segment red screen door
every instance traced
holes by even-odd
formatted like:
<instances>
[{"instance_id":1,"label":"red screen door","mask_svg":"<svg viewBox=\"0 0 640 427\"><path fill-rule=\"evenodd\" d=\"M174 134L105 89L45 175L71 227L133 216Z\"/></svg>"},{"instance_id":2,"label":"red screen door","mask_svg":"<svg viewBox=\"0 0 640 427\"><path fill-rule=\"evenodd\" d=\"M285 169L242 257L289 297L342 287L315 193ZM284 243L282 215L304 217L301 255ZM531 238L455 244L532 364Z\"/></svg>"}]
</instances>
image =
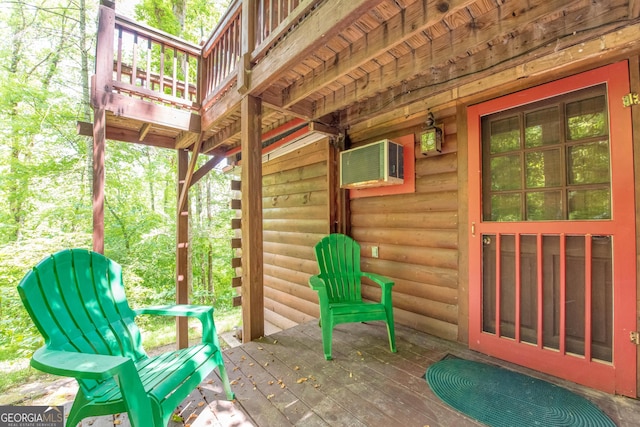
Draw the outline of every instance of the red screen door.
<instances>
[{"instance_id":1,"label":"red screen door","mask_svg":"<svg viewBox=\"0 0 640 427\"><path fill-rule=\"evenodd\" d=\"M636 397L636 345L629 341L630 332L635 330L636 300L636 269L634 180L630 109L623 107L622 97L629 92L628 65L622 62L473 106L468 107L470 255L469 346L475 350L569 380L614 393Z\"/></svg>"}]
</instances>

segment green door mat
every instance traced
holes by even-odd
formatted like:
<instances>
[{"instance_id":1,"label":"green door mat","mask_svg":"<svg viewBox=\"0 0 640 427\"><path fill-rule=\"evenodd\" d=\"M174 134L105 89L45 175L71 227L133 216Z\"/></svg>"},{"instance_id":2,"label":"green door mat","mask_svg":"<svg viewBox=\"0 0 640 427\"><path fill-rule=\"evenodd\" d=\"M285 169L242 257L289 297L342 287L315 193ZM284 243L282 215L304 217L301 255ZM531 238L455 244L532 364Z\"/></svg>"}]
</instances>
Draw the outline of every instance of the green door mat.
<instances>
[{"instance_id":1,"label":"green door mat","mask_svg":"<svg viewBox=\"0 0 640 427\"><path fill-rule=\"evenodd\" d=\"M612 420L590 401L559 386L502 368L481 363L457 358L446 358L428 368L425 377L430 387L437 396L450 406L472 418L493 427L558 426L587 426L591 427L608 426L616 427Z\"/></svg>"}]
</instances>

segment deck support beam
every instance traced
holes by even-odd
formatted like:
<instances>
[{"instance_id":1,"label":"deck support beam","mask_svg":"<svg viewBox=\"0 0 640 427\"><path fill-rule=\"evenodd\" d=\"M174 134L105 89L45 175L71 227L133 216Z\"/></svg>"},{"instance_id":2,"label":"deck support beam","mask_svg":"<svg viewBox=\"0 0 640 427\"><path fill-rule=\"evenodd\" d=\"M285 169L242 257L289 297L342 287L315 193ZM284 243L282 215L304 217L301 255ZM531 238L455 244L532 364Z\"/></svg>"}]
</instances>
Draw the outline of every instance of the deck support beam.
<instances>
[{"instance_id":1,"label":"deck support beam","mask_svg":"<svg viewBox=\"0 0 640 427\"><path fill-rule=\"evenodd\" d=\"M176 222L176 304L188 304L189 300L189 284L188 269L189 231L188 202L181 207L181 197L178 197L177 215ZM180 195L184 191L189 191L186 187L186 179L189 167L189 152L185 149L177 150L178 175L177 186L177 194ZM180 349L188 347L188 322L186 317L176 317L177 348Z\"/></svg>"},{"instance_id":2,"label":"deck support beam","mask_svg":"<svg viewBox=\"0 0 640 427\"><path fill-rule=\"evenodd\" d=\"M243 329L243 342L249 342L264 335L263 246L262 178L262 160L261 123L262 108L261 99L246 95L241 102L241 140L242 166L241 181L242 203L242 303Z\"/></svg>"},{"instance_id":3,"label":"deck support beam","mask_svg":"<svg viewBox=\"0 0 640 427\"><path fill-rule=\"evenodd\" d=\"M91 104L94 111L94 123L92 132L93 140L93 188L93 251L104 254L104 239L105 235L104 218L105 183L105 158L106 136L106 111L104 98L96 96L97 87L102 91L110 91L110 84L109 73L112 69L113 55L113 43L115 27L115 4L103 0L99 9L99 18L98 39L96 57L96 72L92 86Z\"/></svg>"},{"instance_id":4,"label":"deck support beam","mask_svg":"<svg viewBox=\"0 0 640 427\"><path fill-rule=\"evenodd\" d=\"M105 157L106 135L106 112L104 108L95 108L94 113L93 140L93 207L93 251L104 254L104 239L105 235L104 214L105 186Z\"/></svg>"}]
</instances>

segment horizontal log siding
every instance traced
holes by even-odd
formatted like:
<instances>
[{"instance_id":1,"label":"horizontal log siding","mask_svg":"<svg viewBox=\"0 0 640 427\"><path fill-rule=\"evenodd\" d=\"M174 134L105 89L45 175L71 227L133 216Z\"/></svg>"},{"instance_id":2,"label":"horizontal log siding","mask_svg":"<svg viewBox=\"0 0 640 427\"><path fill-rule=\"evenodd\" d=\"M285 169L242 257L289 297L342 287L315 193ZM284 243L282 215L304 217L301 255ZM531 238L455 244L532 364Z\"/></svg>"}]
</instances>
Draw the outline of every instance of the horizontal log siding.
<instances>
[{"instance_id":1,"label":"horizontal log siding","mask_svg":"<svg viewBox=\"0 0 640 427\"><path fill-rule=\"evenodd\" d=\"M458 204L457 152L455 114L447 117L437 117L446 124L446 139L442 154L430 157L419 157L416 161L416 192L409 194L355 199L351 201L351 234L362 246L362 269L384 275L394 279L393 300L396 322L446 339L457 340L458 330ZM380 298L379 287L368 284L362 287L365 298L376 300ZM379 258L371 258L373 245L379 247Z\"/></svg>"},{"instance_id":2,"label":"horizontal log siding","mask_svg":"<svg viewBox=\"0 0 640 427\"><path fill-rule=\"evenodd\" d=\"M271 161L263 165L263 216L264 238L264 279L265 319L283 329L317 318L319 314L316 293L309 288L307 279L318 271L312 247L325 235L329 233L329 198L327 174L329 147L327 140L323 140Z\"/></svg>"}]
</instances>

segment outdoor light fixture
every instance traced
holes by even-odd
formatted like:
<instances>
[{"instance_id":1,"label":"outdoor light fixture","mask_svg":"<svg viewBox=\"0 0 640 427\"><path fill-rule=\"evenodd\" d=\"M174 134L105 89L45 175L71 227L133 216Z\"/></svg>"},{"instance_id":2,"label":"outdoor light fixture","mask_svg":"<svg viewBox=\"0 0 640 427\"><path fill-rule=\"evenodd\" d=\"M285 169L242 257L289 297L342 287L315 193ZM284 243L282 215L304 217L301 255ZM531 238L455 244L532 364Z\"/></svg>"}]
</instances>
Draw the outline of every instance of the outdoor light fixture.
<instances>
[{"instance_id":1,"label":"outdoor light fixture","mask_svg":"<svg viewBox=\"0 0 640 427\"><path fill-rule=\"evenodd\" d=\"M435 124L435 120L433 113L429 112L425 124L425 129L420 134L420 153L425 156L439 154L442 150L442 146L444 130L442 124L438 125Z\"/></svg>"}]
</instances>

